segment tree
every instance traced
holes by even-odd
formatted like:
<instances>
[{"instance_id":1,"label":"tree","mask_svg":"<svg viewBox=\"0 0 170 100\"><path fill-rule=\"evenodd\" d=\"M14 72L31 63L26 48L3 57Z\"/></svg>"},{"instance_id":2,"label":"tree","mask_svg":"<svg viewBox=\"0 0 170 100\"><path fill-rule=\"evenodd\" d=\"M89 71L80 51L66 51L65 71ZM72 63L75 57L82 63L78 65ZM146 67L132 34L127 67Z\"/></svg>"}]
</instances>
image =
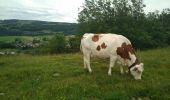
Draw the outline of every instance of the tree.
<instances>
[{"instance_id":1,"label":"tree","mask_svg":"<svg viewBox=\"0 0 170 100\"><path fill-rule=\"evenodd\" d=\"M138 22L142 22L144 19L144 14L143 9L145 6L142 0L85 0L85 5L84 3L83 9L79 14L78 19L79 25L78 23L79 31L80 33L89 32L108 32L127 33L132 33L132 31L134 31L133 27L138 28L138 26L144 25ZM129 29L130 28L132 29Z\"/></svg>"}]
</instances>

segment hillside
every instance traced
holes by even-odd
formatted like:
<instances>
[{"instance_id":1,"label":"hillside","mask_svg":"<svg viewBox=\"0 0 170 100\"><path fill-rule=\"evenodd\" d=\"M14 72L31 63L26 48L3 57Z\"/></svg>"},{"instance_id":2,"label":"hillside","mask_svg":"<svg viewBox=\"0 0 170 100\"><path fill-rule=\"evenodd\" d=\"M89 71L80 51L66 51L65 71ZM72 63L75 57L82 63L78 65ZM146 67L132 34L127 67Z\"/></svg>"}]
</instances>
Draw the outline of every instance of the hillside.
<instances>
[{"instance_id":1,"label":"hillside","mask_svg":"<svg viewBox=\"0 0 170 100\"><path fill-rule=\"evenodd\" d=\"M144 64L144 72L142 78L142 80L138 81L134 80L129 74L120 75L119 65L115 66L112 71L113 76L108 76L107 73L109 64L109 60L96 59L92 59L91 65L93 71L92 75L83 69L83 63L82 54L78 53L72 54L44 55L42 56L22 55L4 56L0 56L0 96L1 100L63 100L169 100L170 98L169 93L170 95L170 67L170 61L169 63L170 55L170 47L166 48L145 51L137 52L140 59Z\"/></svg>"},{"instance_id":2,"label":"hillside","mask_svg":"<svg viewBox=\"0 0 170 100\"><path fill-rule=\"evenodd\" d=\"M74 23L70 23L54 22L39 21L29 20L17 20L14 19L10 20L0 20L0 35L47 35L57 32L62 32L66 34L74 34L76 26L76 24Z\"/></svg>"}]
</instances>

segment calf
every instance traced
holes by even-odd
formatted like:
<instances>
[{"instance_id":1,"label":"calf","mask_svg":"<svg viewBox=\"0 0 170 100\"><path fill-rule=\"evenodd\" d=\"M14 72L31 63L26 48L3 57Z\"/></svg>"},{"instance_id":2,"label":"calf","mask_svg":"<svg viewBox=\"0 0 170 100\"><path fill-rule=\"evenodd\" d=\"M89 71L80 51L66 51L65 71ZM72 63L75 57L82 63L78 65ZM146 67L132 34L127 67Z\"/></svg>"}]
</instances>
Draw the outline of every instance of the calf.
<instances>
[{"instance_id":1,"label":"calf","mask_svg":"<svg viewBox=\"0 0 170 100\"><path fill-rule=\"evenodd\" d=\"M113 66L114 66L115 62L118 62L124 65L127 65L129 70L129 71L135 79L141 79L141 77L143 70L143 63L140 63L131 44L131 42L125 37L121 35L113 34L110 33L106 34L101 34L85 33L82 38L80 48L83 53L84 64L84 68L88 68L88 70L91 74L92 70L90 66L90 58L95 56L103 58L110 58L110 64L108 72L108 75L111 75L111 71ZM123 73L123 68L121 65L120 68L121 73Z\"/></svg>"}]
</instances>

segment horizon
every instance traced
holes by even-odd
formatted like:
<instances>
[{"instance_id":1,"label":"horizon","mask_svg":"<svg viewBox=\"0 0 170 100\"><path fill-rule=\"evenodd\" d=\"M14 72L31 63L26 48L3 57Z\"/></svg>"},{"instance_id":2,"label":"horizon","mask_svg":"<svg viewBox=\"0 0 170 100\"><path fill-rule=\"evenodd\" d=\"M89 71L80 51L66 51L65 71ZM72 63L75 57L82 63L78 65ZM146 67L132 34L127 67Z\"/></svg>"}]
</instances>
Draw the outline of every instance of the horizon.
<instances>
[{"instance_id":1,"label":"horizon","mask_svg":"<svg viewBox=\"0 0 170 100\"><path fill-rule=\"evenodd\" d=\"M57 23L64 23L77 24L76 22L62 22L50 21L37 20L35 19L36 20L32 19L0 19L0 21L5 21L9 20L7 21L11 20L24 21L37 21L44 22Z\"/></svg>"}]
</instances>

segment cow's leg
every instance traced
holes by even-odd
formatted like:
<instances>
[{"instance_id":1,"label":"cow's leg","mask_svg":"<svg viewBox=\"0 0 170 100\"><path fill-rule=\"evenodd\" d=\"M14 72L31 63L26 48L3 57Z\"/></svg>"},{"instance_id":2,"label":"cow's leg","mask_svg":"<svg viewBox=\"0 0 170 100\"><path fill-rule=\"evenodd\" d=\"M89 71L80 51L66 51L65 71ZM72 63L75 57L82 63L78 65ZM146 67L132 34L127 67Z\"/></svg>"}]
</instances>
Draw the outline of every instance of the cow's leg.
<instances>
[{"instance_id":1,"label":"cow's leg","mask_svg":"<svg viewBox=\"0 0 170 100\"><path fill-rule=\"evenodd\" d=\"M108 72L109 77L111 75L112 67L114 67L115 61L116 61L116 57L110 57L110 64Z\"/></svg>"},{"instance_id":2,"label":"cow's leg","mask_svg":"<svg viewBox=\"0 0 170 100\"><path fill-rule=\"evenodd\" d=\"M84 59L84 69L88 68L87 67L86 62L85 58L86 60L85 55L83 59Z\"/></svg>"},{"instance_id":3,"label":"cow's leg","mask_svg":"<svg viewBox=\"0 0 170 100\"><path fill-rule=\"evenodd\" d=\"M120 66L120 73L123 74L124 74L123 66Z\"/></svg>"},{"instance_id":4,"label":"cow's leg","mask_svg":"<svg viewBox=\"0 0 170 100\"><path fill-rule=\"evenodd\" d=\"M86 54L85 56L84 54L84 67L89 69L88 70L91 74L92 70L90 66L90 54Z\"/></svg>"},{"instance_id":5,"label":"cow's leg","mask_svg":"<svg viewBox=\"0 0 170 100\"><path fill-rule=\"evenodd\" d=\"M84 69L88 68L87 67L85 60L84 61Z\"/></svg>"}]
</instances>

